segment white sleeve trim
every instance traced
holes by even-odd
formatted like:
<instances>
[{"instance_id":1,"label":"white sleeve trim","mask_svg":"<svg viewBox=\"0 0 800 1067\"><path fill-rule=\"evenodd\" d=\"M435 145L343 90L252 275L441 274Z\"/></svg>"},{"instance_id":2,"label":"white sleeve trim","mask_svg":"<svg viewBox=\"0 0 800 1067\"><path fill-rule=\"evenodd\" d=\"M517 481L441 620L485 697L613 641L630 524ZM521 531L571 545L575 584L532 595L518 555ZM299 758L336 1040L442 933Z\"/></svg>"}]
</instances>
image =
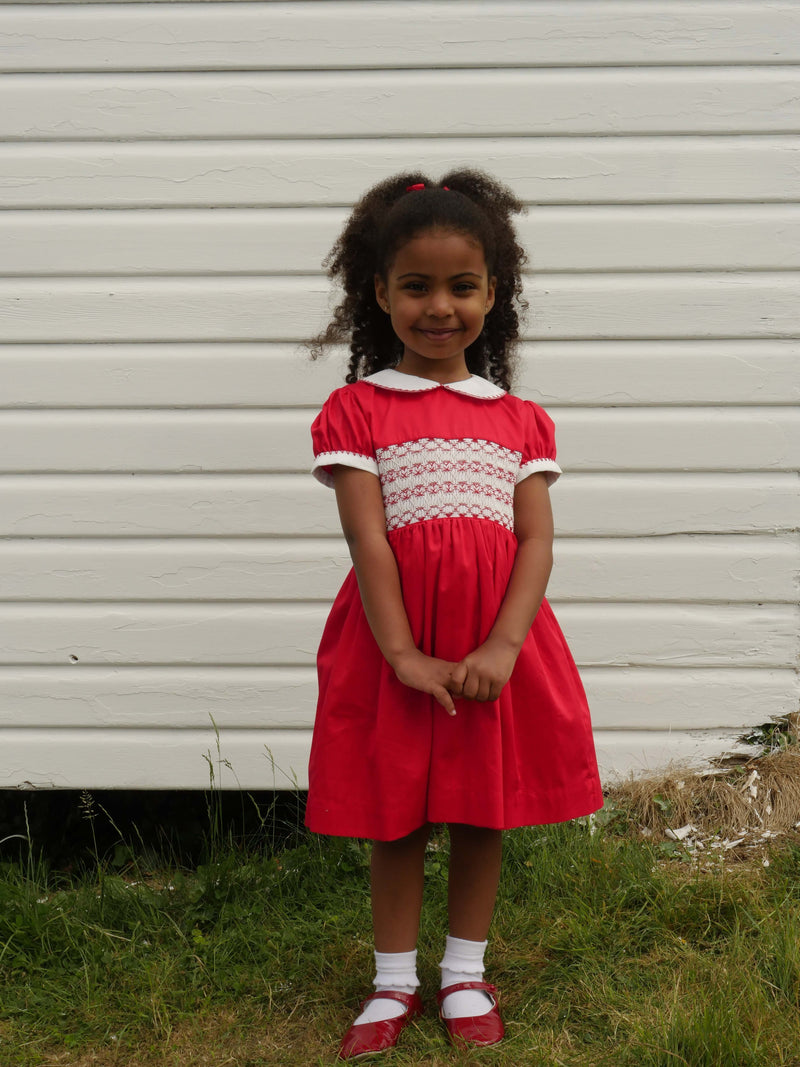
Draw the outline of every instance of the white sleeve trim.
<instances>
[{"instance_id":1,"label":"white sleeve trim","mask_svg":"<svg viewBox=\"0 0 800 1067\"><path fill-rule=\"evenodd\" d=\"M532 474L539 472L544 472L546 476L548 486L552 485L562 473L561 469L554 459L536 459L528 462L521 466L516 478L517 484Z\"/></svg>"},{"instance_id":2,"label":"white sleeve trim","mask_svg":"<svg viewBox=\"0 0 800 1067\"><path fill-rule=\"evenodd\" d=\"M373 457L345 451L321 453L316 458L311 472L316 479L329 488L334 487L334 480L330 472L327 468L336 465L342 465L364 470L379 476L378 464Z\"/></svg>"}]
</instances>

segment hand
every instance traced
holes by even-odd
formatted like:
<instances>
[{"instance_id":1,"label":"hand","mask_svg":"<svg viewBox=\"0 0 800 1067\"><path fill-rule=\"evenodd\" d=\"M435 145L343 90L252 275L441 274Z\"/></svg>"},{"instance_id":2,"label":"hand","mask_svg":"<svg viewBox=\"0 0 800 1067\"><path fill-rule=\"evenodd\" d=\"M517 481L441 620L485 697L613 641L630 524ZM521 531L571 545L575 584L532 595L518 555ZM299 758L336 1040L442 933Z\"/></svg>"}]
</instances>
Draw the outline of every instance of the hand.
<instances>
[{"instance_id":1,"label":"hand","mask_svg":"<svg viewBox=\"0 0 800 1067\"><path fill-rule=\"evenodd\" d=\"M454 663L425 655L416 648L396 658L392 665L399 681L408 686L419 691L429 693L452 716L456 715L455 705L449 690Z\"/></svg>"},{"instance_id":2,"label":"hand","mask_svg":"<svg viewBox=\"0 0 800 1067\"><path fill-rule=\"evenodd\" d=\"M448 688L454 696L483 702L497 700L503 688L510 677L517 659L519 650L490 638L468 655L454 668Z\"/></svg>"}]
</instances>

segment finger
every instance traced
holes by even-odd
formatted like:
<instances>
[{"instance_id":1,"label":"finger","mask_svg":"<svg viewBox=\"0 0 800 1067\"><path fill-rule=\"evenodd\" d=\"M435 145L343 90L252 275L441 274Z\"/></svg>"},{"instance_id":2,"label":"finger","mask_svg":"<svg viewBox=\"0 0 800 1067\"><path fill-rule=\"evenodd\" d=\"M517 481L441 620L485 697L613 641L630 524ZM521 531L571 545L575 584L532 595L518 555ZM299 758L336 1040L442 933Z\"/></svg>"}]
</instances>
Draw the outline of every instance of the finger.
<instances>
[{"instance_id":1,"label":"finger","mask_svg":"<svg viewBox=\"0 0 800 1067\"><path fill-rule=\"evenodd\" d=\"M461 663L454 665L448 687L451 691L457 695L461 695L463 691L463 686L468 674L468 670L466 664L462 661Z\"/></svg>"},{"instance_id":2,"label":"finger","mask_svg":"<svg viewBox=\"0 0 800 1067\"><path fill-rule=\"evenodd\" d=\"M479 689L479 676L472 674L468 676L463 688L463 695L465 699L476 700Z\"/></svg>"},{"instance_id":3,"label":"finger","mask_svg":"<svg viewBox=\"0 0 800 1067\"><path fill-rule=\"evenodd\" d=\"M456 716L456 711L454 702L450 693L445 687L436 684L431 691L433 696L442 707L446 710L449 715Z\"/></svg>"}]
</instances>

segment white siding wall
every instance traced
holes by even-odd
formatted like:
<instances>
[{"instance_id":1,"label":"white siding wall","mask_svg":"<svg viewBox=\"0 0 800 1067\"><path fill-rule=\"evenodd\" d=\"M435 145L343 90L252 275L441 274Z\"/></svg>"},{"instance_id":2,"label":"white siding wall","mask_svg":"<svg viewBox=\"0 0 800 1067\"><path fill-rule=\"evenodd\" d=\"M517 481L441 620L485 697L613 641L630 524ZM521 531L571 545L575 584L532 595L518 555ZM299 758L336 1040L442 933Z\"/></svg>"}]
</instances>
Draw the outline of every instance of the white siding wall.
<instances>
[{"instance_id":1,"label":"white siding wall","mask_svg":"<svg viewBox=\"0 0 800 1067\"><path fill-rule=\"evenodd\" d=\"M623 0L337 2L43 3L0 6L0 274L0 786L195 787L209 783L208 754L224 786L303 785L314 702L313 655L326 609L348 566L331 495L307 477L309 421L341 376L342 358L309 367L296 345L323 323L329 290L319 265L357 194L397 169L421 165L436 175L457 163L480 164L508 180L531 207L522 229L531 253L530 320L520 392L543 403L556 419L564 476L553 493L559 537L551 596L579 661L592 703L601 760L606 772L723 750L743 728L797 708L800 333L800 130L800 4Z\"/></svg>"}]
</instances>

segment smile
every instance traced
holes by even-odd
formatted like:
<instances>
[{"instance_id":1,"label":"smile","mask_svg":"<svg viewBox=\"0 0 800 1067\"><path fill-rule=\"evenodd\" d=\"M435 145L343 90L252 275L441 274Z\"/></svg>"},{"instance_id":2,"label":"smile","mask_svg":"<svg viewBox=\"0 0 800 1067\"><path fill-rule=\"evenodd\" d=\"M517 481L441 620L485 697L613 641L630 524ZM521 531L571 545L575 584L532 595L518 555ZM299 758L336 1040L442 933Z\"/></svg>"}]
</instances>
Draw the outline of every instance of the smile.
<instances>
[{"instance_id":1,"label":"smile","mask_svg":"<svg viewBox=\"0 0 800 1067\"><path fill-rule=\"evenodd\" d=\"M454 327L450 328L444 328L428 329L420 328L420 332L429 339L436 340L446 340L458 333L458 328Z\"/></svg>"}]
</instances>

